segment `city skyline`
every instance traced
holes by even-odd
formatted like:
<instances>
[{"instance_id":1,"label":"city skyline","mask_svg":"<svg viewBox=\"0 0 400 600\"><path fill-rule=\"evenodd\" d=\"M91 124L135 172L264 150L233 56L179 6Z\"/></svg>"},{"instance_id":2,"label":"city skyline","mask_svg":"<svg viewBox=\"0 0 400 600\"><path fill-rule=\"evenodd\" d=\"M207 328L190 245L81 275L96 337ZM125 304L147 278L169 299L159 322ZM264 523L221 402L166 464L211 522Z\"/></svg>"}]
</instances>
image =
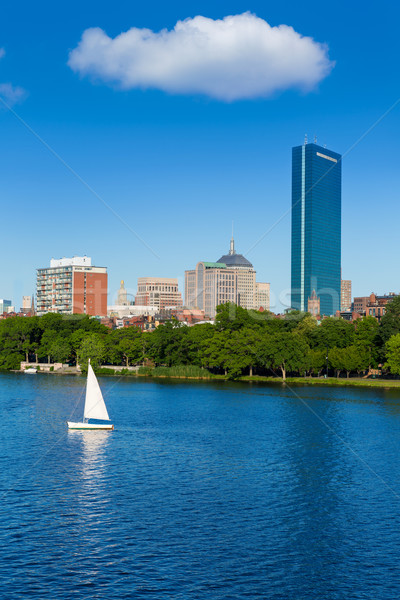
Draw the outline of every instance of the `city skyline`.
<instances>
[{"instance_id":1,"label":"city skyline","mask_svg":"<svg viewBox=\"0 0 400 600\"><path fill-rule=\"evenodd\" d=\"M367 8L361 12L350 6L345 23L318 3L310 2L307 12L292 1L272 8L260 2L220 4L194 3L189 8L181 2L159 7L159 11L124 4L124 9L113 13L88 1L84 8L72 1L61 32L53 31L46 16L59 11L45 1L39 10L26 3L23 12L7 5L0 35L0 92L15 114L3 106L0 114L3 148L2 190L3 206L3 244L11 251L2 263L0 293L18 306L21 298L35 290L35 267L47 263L49 256L90 255L109 268L111 293L117 293L122 278L131 290L139 276L177 277L182 291L184 271L197 262L199 256L218 256L222 239L229 235L232 218L241 250L257 268L260 281L271 281L271 308L279 313L286 306L278 299L290 286L290 149L303 141L305 132L344 155L342 255L343 276L352 280L354 296L396 291L396 281L367 241L372 237L383 253L391 251L398 214L397 140L399 125L399 107L391 109L398 99L393 73L394 11L377 15ZM111 40L134 27L153 31L155 44L159 30L173 32L177 22L202 16L208 18L211 34L215 38L216 23L233 14L239 36L241 16L248 10L264 23L249 18L249 22L267 32L264 22L277 29L283 23L311 41L312 48L325 61L326 71L316 75L315 87L293 84L293 74L287 73L284 86L269 93L248 87L248 99L237 98L237 87L222 98L215 89L176 89L166 90L153 79L151 89L139 89L136 82L108 84L102 72L83 74L84 63L71 62L70 56L79 46L84 32L98 26ZM376 218L383 205L393 218L385 221ZM34 135L38 135L65 162L63 163ZM356 251L360 244L364 245L362 261Z\"/></svg>"}]
</instances>

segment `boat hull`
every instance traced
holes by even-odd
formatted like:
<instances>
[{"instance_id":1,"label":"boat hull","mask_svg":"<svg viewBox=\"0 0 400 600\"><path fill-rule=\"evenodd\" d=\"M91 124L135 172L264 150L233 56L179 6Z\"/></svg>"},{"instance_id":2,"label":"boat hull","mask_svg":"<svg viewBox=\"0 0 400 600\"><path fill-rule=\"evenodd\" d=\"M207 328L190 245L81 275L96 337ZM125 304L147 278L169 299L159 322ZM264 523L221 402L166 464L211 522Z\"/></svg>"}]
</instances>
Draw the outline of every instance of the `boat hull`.
<instances>
[{"instance_id":1,"label":"boat hull","mask_svg":"<svg viewBox=\"0 0 400 600\"><path fill-rule=\"evenodd\" d=\"M113 430L115 425L111 424L95 424L80 422L82 423L72 422L67 422L68 426L68 429L92 430Z\"/></svg>"}]
</instances>

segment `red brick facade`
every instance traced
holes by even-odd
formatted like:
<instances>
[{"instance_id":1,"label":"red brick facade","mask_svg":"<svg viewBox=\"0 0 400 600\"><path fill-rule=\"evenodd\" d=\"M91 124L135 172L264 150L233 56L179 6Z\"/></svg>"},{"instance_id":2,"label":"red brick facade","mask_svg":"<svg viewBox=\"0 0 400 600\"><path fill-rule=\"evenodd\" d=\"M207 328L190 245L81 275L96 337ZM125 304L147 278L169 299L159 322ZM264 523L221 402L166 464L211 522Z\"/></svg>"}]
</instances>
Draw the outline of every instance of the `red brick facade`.
<instances>
[{"instance_id":1,"label":"red brick facade","mask_svg":"<svg viewBox=\"0 0 400 600\"><path fill-rule=\"evenodd\" d=\"M107 306L108 278L107 273L78 272L73 272L73 297L72 301L73 309L73 313L86 314L93 316L102 316L107 315Z\"/></svg>"}]
</instances>

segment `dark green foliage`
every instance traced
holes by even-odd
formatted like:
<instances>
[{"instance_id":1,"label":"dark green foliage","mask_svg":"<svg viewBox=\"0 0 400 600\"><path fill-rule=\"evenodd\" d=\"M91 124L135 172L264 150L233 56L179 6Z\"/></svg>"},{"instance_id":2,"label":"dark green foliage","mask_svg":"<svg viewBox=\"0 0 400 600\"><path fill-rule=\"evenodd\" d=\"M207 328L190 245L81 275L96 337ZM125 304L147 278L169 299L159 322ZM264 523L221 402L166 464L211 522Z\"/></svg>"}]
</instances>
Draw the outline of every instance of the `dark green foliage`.
<instances>
[{"instance_id":1,"label":"dark green foliage","mask_svg":"<svg viewBox=\"0 0 400 600\"><path fill-rule=\"evenodd\" d=\"M381 357L383 353L385 345L391 337L399 333L400 333L400 296L397 296L386 305L384 314L381 319L378 334L378 342L381 349Z\"/></svg>"},{"instance_id":2,"label":"dark green foliage","mask_svg":"<svg viewBox=\"0 0 400 600\"><path fill-rule=\"evenodd\" d=\"M206 324L189 327L176 321L170 321L160 325L152 334L136 328L125 328L112 331L101 325L99 321L84 315L63 316L56 314L47 314L42 317L14 317L0 321L0 370L18 369L22 360L74 363L78 361L85 372L89 358L96 369L107 368L107 364L121 367L120 373L130 365L142 365L138 374L195 377L208 377L214 374L234 379L247 375L294 375L320 376L325 370L327 351L330 374L360 374L385 362L385 368L400 374L399 344L397 336L400 332L400 300L396 298L387 306L387 312L380 324L370 316L351 323L339 318L326 318L319 324L309 314L292 311L280 319L267 312L249 311L231 304L218 306L215 324Z\"/></svg>"}]
</instances>

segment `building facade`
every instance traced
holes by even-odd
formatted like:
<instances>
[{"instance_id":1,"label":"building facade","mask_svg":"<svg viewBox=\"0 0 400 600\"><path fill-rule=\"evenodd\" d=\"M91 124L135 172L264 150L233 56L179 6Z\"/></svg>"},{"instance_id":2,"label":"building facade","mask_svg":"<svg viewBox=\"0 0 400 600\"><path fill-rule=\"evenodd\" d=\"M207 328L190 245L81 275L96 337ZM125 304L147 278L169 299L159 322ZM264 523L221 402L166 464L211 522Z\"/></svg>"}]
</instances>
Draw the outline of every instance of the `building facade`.
<instances>
[{"instance_id":1,"label":"building facade","mask_svg":"<svg viewBox=\"0 0 400 600\"><path fill-rule=\"evenodd\" d=\"M362 315L365 315L367 305L369 301L370 296L367 296L363 297L354 297L354 299L352 305L353 311Z\"/></svg>"},{"instance_id":2,"label":"building facade","mask_svg":"<svg viewBox=\"0 0 400 600\"><path fill-rule=\"evenodd\" d=\"M183 306L182 296L178 288L178 280L175 278L164 278L142 277L138 279L138 287L135 299L135 305L155 307L159 310L167 308L179 308Z\"/></svg>"},{"instance_id":3,"label":"building facade","mask_svg":"<svg viewBox=\"0 0 400 600\"><path fill-rule=\"evenodd\" d=\"M201 261L197 264L194 270L185 271L185 306L190 309L194 308L204 311L205 317L213 319L216 314L216 306L230 302L237 304L237 272L232 269L228 269L226 263L214 263Z\"/></svg>"},{"instance_id":4,"label":"building facade","mask_svg":"<svg viewBox=\"0 0 400 600\"><path fill-rule=\"evenodd\" d=\"M125 288L124 284L124 280L121 280L120 284L120 288L118 292L116 304L120 306L127 306L128 304L127 291Z\"/></svg>"},{"instance_id":5,"label":"building facade","mask_svg":"<svg viewBox=\"0 0 400 600\"><path fill-rule=\"evenodd\" d=\"M291 261L291 307L303 311L307 310L307 301L314 289L320 300L321 315L333 315L340 309L341 293L341 155L312 143L292 148L292 238Z\"/></svg>"},{"instance_id":6,"label":"building facade","mask_svg":"<svg viewBox=\"0 0 400 600\"><path fill-rule=\"evenodd\" d=\"M22 306L20 309L20 313L31 316L35 315L34 295L30 296L23 296L22 299Z\"/></svg>"},{"instance_id":7,"label":"building facade","mask_svg":"<svg viewBox=\"0 0 400 600\"><path fill-rule=\"evenodd\" d=\"M370 295L366 305L365 315L374 317L379 320L385 314L386 310L386 305L394 299L397 295L392 292L391 294L379 296L373 293Z\"/></svg>"},{"instance_id":8,"label":"building facade","mask_svg":"<svg viewBox=\"0 0 400 600\"><path fill-rule=\"evenodd\" d=\"M262 282L256 282L255 299L254 307L256 311L261 309L265 311L269 311L270 307L270 284Z\"/></svg>"},{"instance_id":9,"label":"building facade","mask_svg":"<svg viewBox=\"0 0 400 600\"><path fill-rule=\"evenodd\" d=\"M320 315L320 300L315 291L316 290L313 290L310 297L309 296L308 301L307 312L309 313L313 316L316 317Z\"/></svg>"},{"instance_id":10,"label":"building facade","mask_svg":"<svg viewBox=\"0 0 400 600\"><path fill-rule=\"evenodd\" d=\"M340 309L342 312L347 311L351 311L352 299L352 287L351 280L341 280L341 307Z\"/></svg>"},{"instance_id":11,"label":"building facade","mask_svg":"<svg viewBox=\"0 0 400 600\"><path fill-rule=\"evenodd\" d=\"M107 301L108 287L107 268L92 266L90 256L79 257L56 259L51 259L49 268L41 268L37 270L37 312L39 316L49 312L65 314L86 314L94 316L107 316Z\"/></svg>"},{"instance_id":12,"label":"building facade","mask_svg":"<svg viewBox=\"0 0 400 600\"><path fill-rule=\"evenodd\" d=\"M197 264L196 269L185 271L185 306L190 309L197 309L204 310L206 317L213 319L218 305L230 302L249 310L269 310L270 283L256 282L256 272L252 264L242 255L236 253L233 236L230 242L230 253L223 255L217 262L208 262L202 261Z\"/></svg>"},{"instance_id":13,"label":"building facade","mask_svg":"<svg viewBox=\"0 0 400 600\"><path fill-rule=\"evenodd\" d=\"M11 312L12 306L12 300L0 299L0 314Z\"/></svg>"},{"instance_id":14,"label":"building facade","mask_svg":"<svg viewBox=\"0 0 400 600\"><path fill-rule=\"evenodd\" d=\"M242 255L235 252L234 240L232 236L230 243L230 249L228 254L222 256L216 263L225 264L227 268L235 271L237 278L237 296L234 302L238 305L246 309L250 310L255 308L256 280L256 272L252 264Z\"/></svg>"}]
</instances>

